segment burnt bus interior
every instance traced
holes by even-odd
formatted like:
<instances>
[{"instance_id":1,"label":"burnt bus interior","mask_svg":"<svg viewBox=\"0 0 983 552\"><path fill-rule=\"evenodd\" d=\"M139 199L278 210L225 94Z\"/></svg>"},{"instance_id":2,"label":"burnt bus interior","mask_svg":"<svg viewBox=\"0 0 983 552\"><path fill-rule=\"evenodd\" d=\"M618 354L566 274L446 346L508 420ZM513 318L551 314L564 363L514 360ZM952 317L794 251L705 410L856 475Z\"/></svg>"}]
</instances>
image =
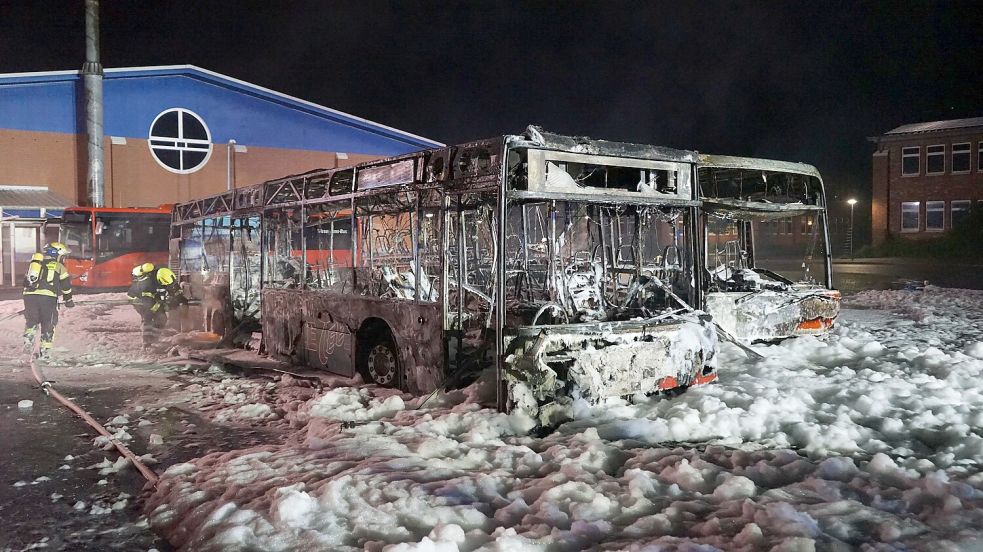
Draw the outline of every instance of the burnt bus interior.
<instances>
[{"instance_id":1,"label":"burnt bus interior","mask_svg":"<svg viewBox=\"0 0 983 552\"><path fill-rule=\"evenodd\" d=\"M466 381L487 366L497 367L500 408L523 405L546 423L548 408L574 393L588 399L681 387L715 378L715 337L708 320L689 314L680 301L698 305L698 202L693 185L696 156L692 152L553 135L530 126L526 133L415 153L343 169L313 171L175 207L172 258L196 297L211 298L210 306L232 305L219 315L205 315L213 327L239 331L261 324L267 354L418 393ZM629 352L641 346L651 348L644 354Z\"/></svg>"},{"instance_id":2,"label":"burnt bus interior","mask_svg":"<svg viewBox=\"0 0 983 552\"><path fill-rule=\"evenodd\" d=\"M656 282L667 283L675 293L690 298L693 293L691 283L693 257L686 230L691 218L685 209L657 205L599 204L589 201L531 200L510 204L506 227L506 298L508 302L507 321L511 326L534 325L547 321L563 323L626 320L639 317L650 317L667 309L680 307Z\"/></svg>"},{"instance_id":3,"label":"burnt bus interior","mask_svg":"<svg viewBox=\"0 0 983 552\"><path fill-rule=\"evenodd\" d=\"M224 336L227 341L241 343L244 337L259 329L259 311L261 272L260 246L261 238L261 187L253 186L175 206L172 216L170 248L170 267L180 276L187 297L200 300L200 306L192 307L190 314L182 323L189 329L202 329Z\"/></svg>"},{"instance_id":4,"label":"burnt bus interior","mask_svg":"<svg viewBox=\"0 0 983 552\"><path fill-rule=\"evenodd\" d=\"M703 276L707 293L705 307L723 327L745 341L769 341L797 335L826 333L838 314L839 294L832 290L824 192L821 179L813 167L796 163L702 155L698 176L704 211L705 270Z\"/></svg>"}]
</instances>

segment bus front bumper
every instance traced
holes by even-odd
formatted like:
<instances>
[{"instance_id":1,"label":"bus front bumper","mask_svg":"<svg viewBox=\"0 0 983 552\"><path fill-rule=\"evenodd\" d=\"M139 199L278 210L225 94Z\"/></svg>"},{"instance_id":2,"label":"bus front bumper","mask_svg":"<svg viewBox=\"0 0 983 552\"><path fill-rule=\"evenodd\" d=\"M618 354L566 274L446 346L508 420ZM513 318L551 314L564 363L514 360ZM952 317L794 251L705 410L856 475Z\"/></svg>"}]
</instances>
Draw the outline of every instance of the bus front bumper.
<instances>
[{"instance_id":1,"label":"bus front bumper","mask_svg":"<svg viewBox=\"0 0 983 552\"><path fill-rule=\"evenodd\" d=\"M607 398L648 394L709 382L716 378L717 336L708 316L694 313L640 321L522 327L508 341L503 377L508 388L511 410L521 410L536 418L541 425L548 426L569 417L573 401L580 398L594 405Z\"/></svg>"}]
</instances>

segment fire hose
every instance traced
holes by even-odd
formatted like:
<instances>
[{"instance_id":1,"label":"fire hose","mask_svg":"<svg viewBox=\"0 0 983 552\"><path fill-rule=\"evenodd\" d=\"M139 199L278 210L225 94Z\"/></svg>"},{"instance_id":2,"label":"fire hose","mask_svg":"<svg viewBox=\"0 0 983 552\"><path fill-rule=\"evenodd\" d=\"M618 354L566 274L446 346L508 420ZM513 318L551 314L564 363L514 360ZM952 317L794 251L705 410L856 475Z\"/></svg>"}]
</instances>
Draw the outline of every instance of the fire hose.
<instances>
[{"instance_id":1,"label":"fire hose","mask_svg":"<svg viewBox=\"0 0 983 552\"><path fill-rule=\"evenodd\" d=\"M158 475L140 461L136 455L84 410L54 389L50 381L46 380L36 359L32 358L30 363L33 376L46 395L50 396L69 409L85 421L101 435L105 437L113 444L123 457L127 458L148 482L156 486L159 479Z\"/></svg>"},{"instance_id":2,"label":"fire hose","mask_svg":"<svg viewBox=\"0 0 983 552\"><path fill-rule=\"evenodd\" d=\"M83 409L54 389L52 383L45 378L36 358L37 348L32 353L30 364L33 377L46 395L53 398L85 421L100 435L106 438L119 452L123 457L127 458L147 481L155 486L159 479L158 475L144 464L132 451L116 438L110 432ZM108 300L104 301L86 301L78 304L83 305L94 305L98 304L111 305L124 305L130 302L126 300ZM0 322L21 315L25 311L21 310L0 318Z\"/></svg>"}]
</instances>

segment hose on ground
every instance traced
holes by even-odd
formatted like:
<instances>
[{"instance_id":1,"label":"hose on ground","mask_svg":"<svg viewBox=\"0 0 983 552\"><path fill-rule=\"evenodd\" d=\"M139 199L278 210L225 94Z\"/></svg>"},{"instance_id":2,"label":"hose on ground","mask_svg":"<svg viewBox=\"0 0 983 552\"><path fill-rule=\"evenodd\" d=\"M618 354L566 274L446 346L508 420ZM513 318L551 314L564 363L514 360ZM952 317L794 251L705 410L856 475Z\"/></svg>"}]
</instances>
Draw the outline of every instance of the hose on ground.
<instances>
[{"instance_id":1,"label":"hose on ground","mask_svg":"<svg viewBox=\"0 0 983 552\"><path fill-rule=\"evenodd\" d=\"M45 379L42 371L36 359L32 358L30 363L33 376L44 392L72 411L85 421L101 435L105 437L114 445L121 455L128 459L148 482L156 486L159 479L157 474L140 461L138 457L91 416L87 412L54 389L51 383Z\"/></svg>"}]
</instances>

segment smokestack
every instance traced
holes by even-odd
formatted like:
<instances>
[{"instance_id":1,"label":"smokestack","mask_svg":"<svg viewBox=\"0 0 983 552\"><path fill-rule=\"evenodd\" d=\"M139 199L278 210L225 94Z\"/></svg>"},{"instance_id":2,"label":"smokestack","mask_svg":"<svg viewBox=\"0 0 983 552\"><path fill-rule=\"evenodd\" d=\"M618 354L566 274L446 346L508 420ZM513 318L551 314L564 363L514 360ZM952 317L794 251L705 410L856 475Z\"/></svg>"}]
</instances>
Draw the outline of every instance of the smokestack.
<instances>
[{"instance_id":1,"label":"smokestack","mask_svg":"<svg viewBox=\"0 0 983 552\"><path fill-rule=\"evenodd\" d=\"M99 25L98 0L85 0L85 22L86 58L82 70L82 74L84 83L88 161L87 178L87 189L91 205L97 207L104 207L103 134L103 70L99 57Z\"/></svg>"},{"instance_id":2,"label":"smokestack","mask_svg":"<svg viewBox=\"0 0 983 552\"><path fill-rule=\"evenodd\" d=\"M231 190L235 188L235 154L236 140L230 139L228 143L227 152L227 190Z\"/></svg>"}]
</instances>

